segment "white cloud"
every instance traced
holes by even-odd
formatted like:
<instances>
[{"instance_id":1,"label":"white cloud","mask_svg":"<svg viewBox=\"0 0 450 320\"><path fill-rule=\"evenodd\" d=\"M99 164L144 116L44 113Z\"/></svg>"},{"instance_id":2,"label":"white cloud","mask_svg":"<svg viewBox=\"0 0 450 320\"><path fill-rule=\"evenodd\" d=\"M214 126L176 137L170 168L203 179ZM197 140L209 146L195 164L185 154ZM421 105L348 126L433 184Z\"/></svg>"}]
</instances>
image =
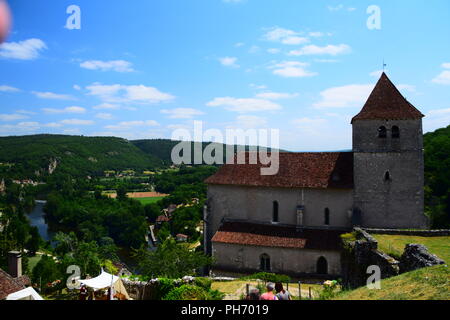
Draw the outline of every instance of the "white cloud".
<instances>
[{"instance_id":1,"label":"white cloud","mask_svg":"<svg viewBox=\"0 0 450 320\"><path fill-rule=\"evenodd\" d=\"M293 94L287 93L267 92L264 92L256 94L256 97L259 98L271 100L288 99L297 97L298 95L297 93Z\"/></svg>"},{"instance_id":2,"label":"white cloud","mask_svg":"<svg viewBox=\"0 0 450 320\"><path fill-rule=\"evenodd\" d=\"M81 107L75 106L72 106L61 109L49 108L43 108L42 111L49 114L54 114L69 113L82 114L86 112L86 109Z\"/></svg>"},{"instance_id":3,"label":"white cloud","mask_svg":"<svg viewBox=\"0 0 450 320\"><path fill-rule=\"evenodd\" d=\"M429 111L424 119L424 131L427 132L433 131L440 128L449 126L450 120L450 108L446 108L444 109L437 109Z\"/></svg>"},{"instance_id":4,"label":"white cloud","mask_svg":"<svg viewBox=\"0 0 450 320\"><path fill-rule=\"evenodd\" d=\"M236 126L237 128L246 129L252 129L256 128L265 127L267 126L267 119L262 117L250 115L241 115L236 118Z\"/></svg>"},{"instance_id":5,"label":"white cloud","mask_svg":"<svg viewBox=\"0 0 450 320\"><path fill-rule=\"evenodd\" d=\"M444 70L437 76L431 81L438 84L446 85L450 85L450 70ZM445 69L450 69L450 63L444 63L440 66Z\"/></svg>"},{"instance_id":6,"label":"white cloud","mask_svg":"<svg viewBox=\"0 0 450 320\"><path fill-rule=\"evenodd\" d=\"M371 77L375 77L377 78L381 77L382 73L384 72L388 72L387 68L386 70L378 70L374 71L369 74Z\"/></svg>"},{"instance_id":7,"label":"white cloud","mask_svg":"<svg viewBox=\"0 0 450 320\"><path fill-rule=\"evenodd\" d=\"M350 53L351 49L349 45L343 44L339 44L341 45L329 45L321 47L320 46L312 45L305 46L302 48L298 50L293 50L289 52L289 55L295 56L306 55L328 55L337 56L335 55Z\"/></svg>"},{"instance_id":8,"label":"white cloud","mask_svg":"<svg viewBox=\"0 0 450 320\"><path fill-rule=\"evenodd\" d=\"M0 121L5 121L3 122L19 120L28 118L28 117L22 114L17 114L17 113L15 114L0 114Z\"/></svg>"},{"instance_id":9,"label":"white cloud","mask_svg":"<svg viewBox=\"0 0 450 320\"><path fill-rule=\"evenodd\" d=\"M104 103L93 107L93 109L98 110L105 110L103 109L112 110L116 110L120 108L118 105L108 103Z\"/></svg>"},{"instance_id":10,"label":"white cloud","mask_svg":"<svg viewBox=\"0 0 450 320\"><path fill-rule=\"evenodd\" d=\"M76 89L74 90L80 91L81 89L81 87L80 86L75 84L74 86L73 84L73 89Z\"/></svg>"},{"instance_id":11,"label":"white cloud","mask_svg":"<svg viewBox=\"0 0 450 320\"><path fill-rule=\"evenodd\" d=\"M68 125L93 125L95 122L91 120L73 119L67 119L60 121L61 124Z\"/></svg>"},{"instance_id":12,"label":"white cloud","mask_svg":"<svg viewBox=\"0 0 450 320\"><path fill-rule=\"evenodd\" d=\"M104 61L96 60L90 60L81 63L79 67L90 70L113 71L124 73L127 72L133 72L134 70L131 63L127 61L123 60Z\"/></svg>"},{"instance_id":13,"label":"white cloud","mask_svg":"<svg viewBox=\"0 0 450 320\"><path fill-rule=\"evenodd\" d=\"M201 111L196 109L188 108L176 108L178 109L173 109L169 110L165 109L161 110L161 113L169 115L169 118L174 119L189 119L194 117L195 116L203 115L205 113Z\"/></svg>"},{"instance_id":14,"label":"white cloud","mask_svg":"<svg viewBox=\"0 0 450 320\"><path fill-rule=\"evenodd\" d=\"M219 61L223 66L235 68L239 68L240 67L237 63L236 65L237 59L236 57L222 57L224 58L219 58Z\"/></svg>"},{"instance_id":15,"label":"white cloud","mask_svg":"<svg viewBox=\"0 0 450 320\"><path fill-rule=\"evenodd\" d=\"M0 45L0 57L2 58L24 60L32 60L38 58L41 51L48 48L42 40L33 38L34 39L30 39L18 42L13 42L5 43Z\"/></svg>"},{"instance_id":16,"label":"white cloud","mask_svg":"<svg viewBox=\"0 0 450 320\"><path fill-rule=\"evenodd\" d=\"M354 84L343 86L330 88L325 90L320 93L322 100L314 104L314 107L319 108L340 108L360 106L365 102L373 89L374 86L371 84Z\"/></svg>"},{"instance_id":17,"label":"white cloud","mask_svg":"<svg viewBox=\"0 0 450 320\"><path fill-rule=\"evenodd\" d=\"M12 125L0 125L0 134L14 135L31 133L35 133L39 128L39 123L35 122L20 122L20 123Z\"/></svg>"},{"instance_id":18,"label":"white cloud","mask_svg":"<svg viewBox=\"0 0 450 320\"><path fill-rule=\"evenodd\" d=\"M140 120L136 121L127 121L121 122L115 125L109 125L104 127L107 129L116 131L117 130L125 130L137 127L141 127L150 126L150 127L159 126L159 123L153 120L141 121L143 120Z\"/></svg>"},{"instance_id":19,"label":"white cloud","mask_svg":"<svg viewBox=\"0 0 450 320\"><path fill-rule=\"evenodd\" d=\"M97 118L105 120L110 120L114 118L112 114L108 113L98 113L94 116Z\"/></svg>"},{"instance_id":20,"label":"white cloud","mask_svg":"<svg viewBox=\"0 0 450 320\"><path fill-rule=\"evenodd\" d=\"M314 37L323 37L324 35L324 33L320 32L309 32L309 36Z\"/></svg>"},{"instance_id":21,"label":"white cloud","mask_svg":"<svg viewBox=\"0 0 450 320\"><path fill-rule=\"evenodd\" d=\"M249 86L254 89L265 89L268 87L265 85L259 85L251 83Z\"/></svg>"},{"instance_id":22,"label":"white cloud","mask_svg":"<svg viewBox=\"0 0 450 320\"><path fill-rule=\"evenodd\" d=\"M61 123L53 122L49 123L42 125L45 127L54 128L58 128L64 126Z\"/></svg>"},{"instance_id":23,"label":"white cloud","mask_svg":"<svg viewBox=\"0 0 450 320\"><path fill-rule=\"evenodd\" d=\"M309 64L296 61L283 61L285 62L277 63L269 67L269 69L273 69L273 74L278 75L284 77L309 77L317 75L317 73L315 73L305 70L304 66L305 67L309 65Z\"/></svg>"},{"instance_id":24,"label":"white cloud","mask_svg":"<svg viewBox=\"0 0 450 320\"><path fill-rule=\"evenodd\" d=\"M267 52L271 54L277 54L281 52L281 50L277 48L271 48L267 49Z\"/></svg>"},{"instance_id":25,"label":"white cloud","mask_svg":"<svg viewBox=\"0 0 450 320\"><path fill-rule=\"evenodd\" d=\"M245 43L239 42L237 43L235 43L234 46L237 47L241 47L245 45Z\"/></svg>"},{"instance_id":26,"label":"white cloud","mask_svg":"<svg viewBox=\"0 0 450 320\"><path fill-rule=\"evenodd\" d=\"M309 42L309 39L305 37L301 37L299 32L298 32L291 30L278 27L272 27L263 37L265 40L273 42L278 42L287 45L298 45L303 44Z\"/></svg>"},{"instance_id":27,"label":"white cloud","mask_svg":"<svg viewBox=\"0 0 450 320\"><path fill-rule=\"evenodd\" d=\"M33 94L37 97L42 99L61 100L75 100L75 98L73 96L64 94L58 94L50 92L40 92L32 91L32 95Z\"/></svg>"},{"instance_id":28,"label":"white cloud","mask_svg":"<svg viewBox=\"0 0 450 320\"><path fill-rule=\"evenodd\" d=\"M136 103L151 104L173 100L175 97L167 93L161 92L157 88L140 85L132 85L130 86L117 84L113 85L103 85L99 83L95 83L85 88L90 92L87 94L95 96L106 102L127 103L135 102Z\"/></svg>"},{"instance_id":29,"label":"white cloud","mask_svg":"<svg viewBox=\"0 0 450 320\"><path fill-rule=\"evenodd\" d=\"M336 6L327 6L328 10L332 12L334 12L344 10L351 12L355 11L357 9L354 7L346 7L342 4L340 4Z\"/></svg>"},{"instance_id":30,"label":"white cloud","mask_svg":"<svg viewBox=\"0 0 450 320\"><path fill-rule=\"evenodd\" d=\"M279 110L283 108L280 105L268 100L251 98L243 98L223 97L219 97L207 103L207 106L213 107L217 107L221 106L230 111L242 113L250 112L267 111Z\"/></svg>"},{"instance_id":31,"label":"white cloud","mask_svg":"<svg viewBox=\"0 0 450 320\"><path fill-rule=\"evenodd\" d=\"M0 85L0 92L19 92L20 90L20 89L13 87L5 85Z\"/></svg>"}]
</instances>

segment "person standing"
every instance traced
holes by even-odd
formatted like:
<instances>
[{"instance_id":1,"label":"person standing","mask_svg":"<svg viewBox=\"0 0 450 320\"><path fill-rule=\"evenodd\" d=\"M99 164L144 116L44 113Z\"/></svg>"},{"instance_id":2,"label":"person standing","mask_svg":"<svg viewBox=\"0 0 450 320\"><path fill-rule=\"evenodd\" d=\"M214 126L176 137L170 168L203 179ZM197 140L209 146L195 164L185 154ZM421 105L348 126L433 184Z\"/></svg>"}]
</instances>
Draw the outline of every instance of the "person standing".
<instances>
[{"instance_id":1,"label":"person standing","mask_svg":"<svg viewBox=\"0 0 450 320\"><path fill-rule=\"evenodd\" d=\"M278 282L275 285L276 296L278 299L279 300L291 300L291 296L289 292L285 290L284 289L282 283Z\"/></svg>"},{"instance_id":2,"label":"person standing","mask_svg":"<svg viewBox=\"0 0 450 320\"><path fill-rule=\"evenodd\" d=\"M267 292L261 295L260 300L278 300L278 299L273 292L274 290L274 284L270 282L266 284Z\"/></svg>"}]
</instances>

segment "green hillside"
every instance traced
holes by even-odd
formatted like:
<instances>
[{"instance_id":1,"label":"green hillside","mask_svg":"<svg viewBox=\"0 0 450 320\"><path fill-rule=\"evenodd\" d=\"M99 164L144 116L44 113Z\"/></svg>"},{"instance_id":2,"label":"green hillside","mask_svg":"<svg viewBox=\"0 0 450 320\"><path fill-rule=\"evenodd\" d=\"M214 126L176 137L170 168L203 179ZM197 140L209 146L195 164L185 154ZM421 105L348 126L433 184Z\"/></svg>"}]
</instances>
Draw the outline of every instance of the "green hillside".
<instances>
[{"instance_id":1,"label":"green hillside","mask_svg":"<svg viewBox=\"0 0 450 320\"><path fill-rule=\"evenodd\" d=\"M0 137L0 174L20 178L30 178L37 174L46 175L49 171L49 164L55 160L57 164L54 172L79 176L103 174L104 170L124 170L129 168L137 170L153 169L162 165L161 160L149 154L145 153L125 139L112 137L95 137L52 135L34 135L26 136Z\"/></svg>"},{"instance_id":2,"label":"green hillside","mask_svg":"<svg viewBox=\"0 0 450 320\"><path fill-rule=\"evenodd\" d=\"M440 265L432 267L425 268L402 274L398 276L382 280L380 290L374 289L370 290L366 287L362 287L355 290L343 292L334 299L339 300L450 300L450 271L448 265Z\"/></svg>"},{"instance_id":3,"label":"green hillside","mask_svg":"<svg viewBox=\"0 0 450 320\"><path fill-rule=\"evenodd\" d=\"M450 228L450 126L445 127L424 135L425 178L425 202L427 215L431 218L432 228Z\"/></svg>"},{"instance_id":4,"label":"green hillside","mask_svg":"<svg viewBox=\"0 0 450 320\"><path fill-rule=\"evenodd\" d=\"M131 141L133 144L146 153L154 156L162 160L164 164L168 165L172 164L171 158L171 154L172 150L180 141L169 140L167 139L156 139L152 140L139 140ZM222 148L223 154L223 162L225 162L227 157L226 150L227 145L217 143L218 148ZM192 156L191 163L194 163L194 145L192 142L191 147L191 154ZM210 142L202 142L202 151L204 151L207 146L211 144ZM249 150L249 146L244 146L245 150L248 151ZM237 151L237 146L235 145L233 150ZM285 152L287 151L281 150L279 152Z\"/></svg>"}]
</instances>

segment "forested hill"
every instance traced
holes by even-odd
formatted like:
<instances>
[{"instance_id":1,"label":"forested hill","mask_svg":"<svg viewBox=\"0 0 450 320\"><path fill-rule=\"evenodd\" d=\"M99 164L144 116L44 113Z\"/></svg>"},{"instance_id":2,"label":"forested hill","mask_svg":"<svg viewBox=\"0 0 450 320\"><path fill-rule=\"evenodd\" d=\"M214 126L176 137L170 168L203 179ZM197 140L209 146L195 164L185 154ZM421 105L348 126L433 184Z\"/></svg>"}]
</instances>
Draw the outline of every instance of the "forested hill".
<instances>
[{"instance_id":1,"label":"forested hill","mask_svg":"<svg viewBox=\"0 0 450 320\"><path fill-rule=\"evenodd\" d=\"M177 141L165 139L155 139L151 140L135 140L130 142L132 143L143 151L148 154L156 157L160 159L166 165L171 165L172 163L171 157L172 149L181 141ZM213 143L218 150L222 149L223 155L222 163L225 163L227 158L226 150L227 144ZM194 145L192 142L191 147L191 162L189 163L194 163ZM212 144L211 142L202 142L202 153L206 147ZM249 146L242 147L246 150L249 151ZM234 145L234 150L237 151L237 147L238 146ZM280 149L280 152L288 152L286 151ZM213 151L213 156L215 155ZM270 147L268 150L270 151Z\"/></svg>"},{"instance_id":2,"label":"forested hill","mask_svg":"<svg viewBox=\"0 0 450 320\"><path fill-rule=\"evenodd\" d=\"M450 126L445 127L424 135L425 180L425 196L426 210L432 221L432 227L437 228L450 228Z\"/></svg>"},{"instance_id":3,"label":"forested hill","mask_svg":"<svg viewBox=\"0 0 450 320\"><path fill-rule=\"evenodd\" d=\"M32 178L40 175L45 176L52 172L68 174L75 176L102 175L105 170L124 170L128 169L141 170L151 169L162 166L162 161L158 158L144 152L125 139L112 137L92 137L57 135L33 135L31 136L22 136L0 137L0 175L18 178Z\"/></svg>"}]
</instances>

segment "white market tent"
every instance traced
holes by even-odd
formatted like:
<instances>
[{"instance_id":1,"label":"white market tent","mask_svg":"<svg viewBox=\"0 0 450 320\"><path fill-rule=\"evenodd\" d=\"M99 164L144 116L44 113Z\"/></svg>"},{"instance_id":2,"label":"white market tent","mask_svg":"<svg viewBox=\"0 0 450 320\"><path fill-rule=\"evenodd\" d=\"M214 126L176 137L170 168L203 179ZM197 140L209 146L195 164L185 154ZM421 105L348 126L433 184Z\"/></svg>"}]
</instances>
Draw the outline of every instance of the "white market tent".
<instances>
[{"instance_id":1,"label":"white market tent","mask_svg":"<svg viewBox=\"0 0 450 320\"><path fill-rule=\"evenodd\" d=\"M95 290L95 291L107 288L112 287L115 293L119 293L125 296L129 300L130 298L120 278L106 272L102 270L102 273L98 277L90 279L83 280L79 280L79 283L83 284Z\"/></svg>"},{"instance_id":2,"label":"white market tent","mask_svg":"<svg viewBox=\"0 0 450 320\"><path fill-rule=\"evenodd\" d=\"M31 286L27 288L19 291L8 295L6 299L7 300L44 300Z\"/></svg>"}]
</instances>

